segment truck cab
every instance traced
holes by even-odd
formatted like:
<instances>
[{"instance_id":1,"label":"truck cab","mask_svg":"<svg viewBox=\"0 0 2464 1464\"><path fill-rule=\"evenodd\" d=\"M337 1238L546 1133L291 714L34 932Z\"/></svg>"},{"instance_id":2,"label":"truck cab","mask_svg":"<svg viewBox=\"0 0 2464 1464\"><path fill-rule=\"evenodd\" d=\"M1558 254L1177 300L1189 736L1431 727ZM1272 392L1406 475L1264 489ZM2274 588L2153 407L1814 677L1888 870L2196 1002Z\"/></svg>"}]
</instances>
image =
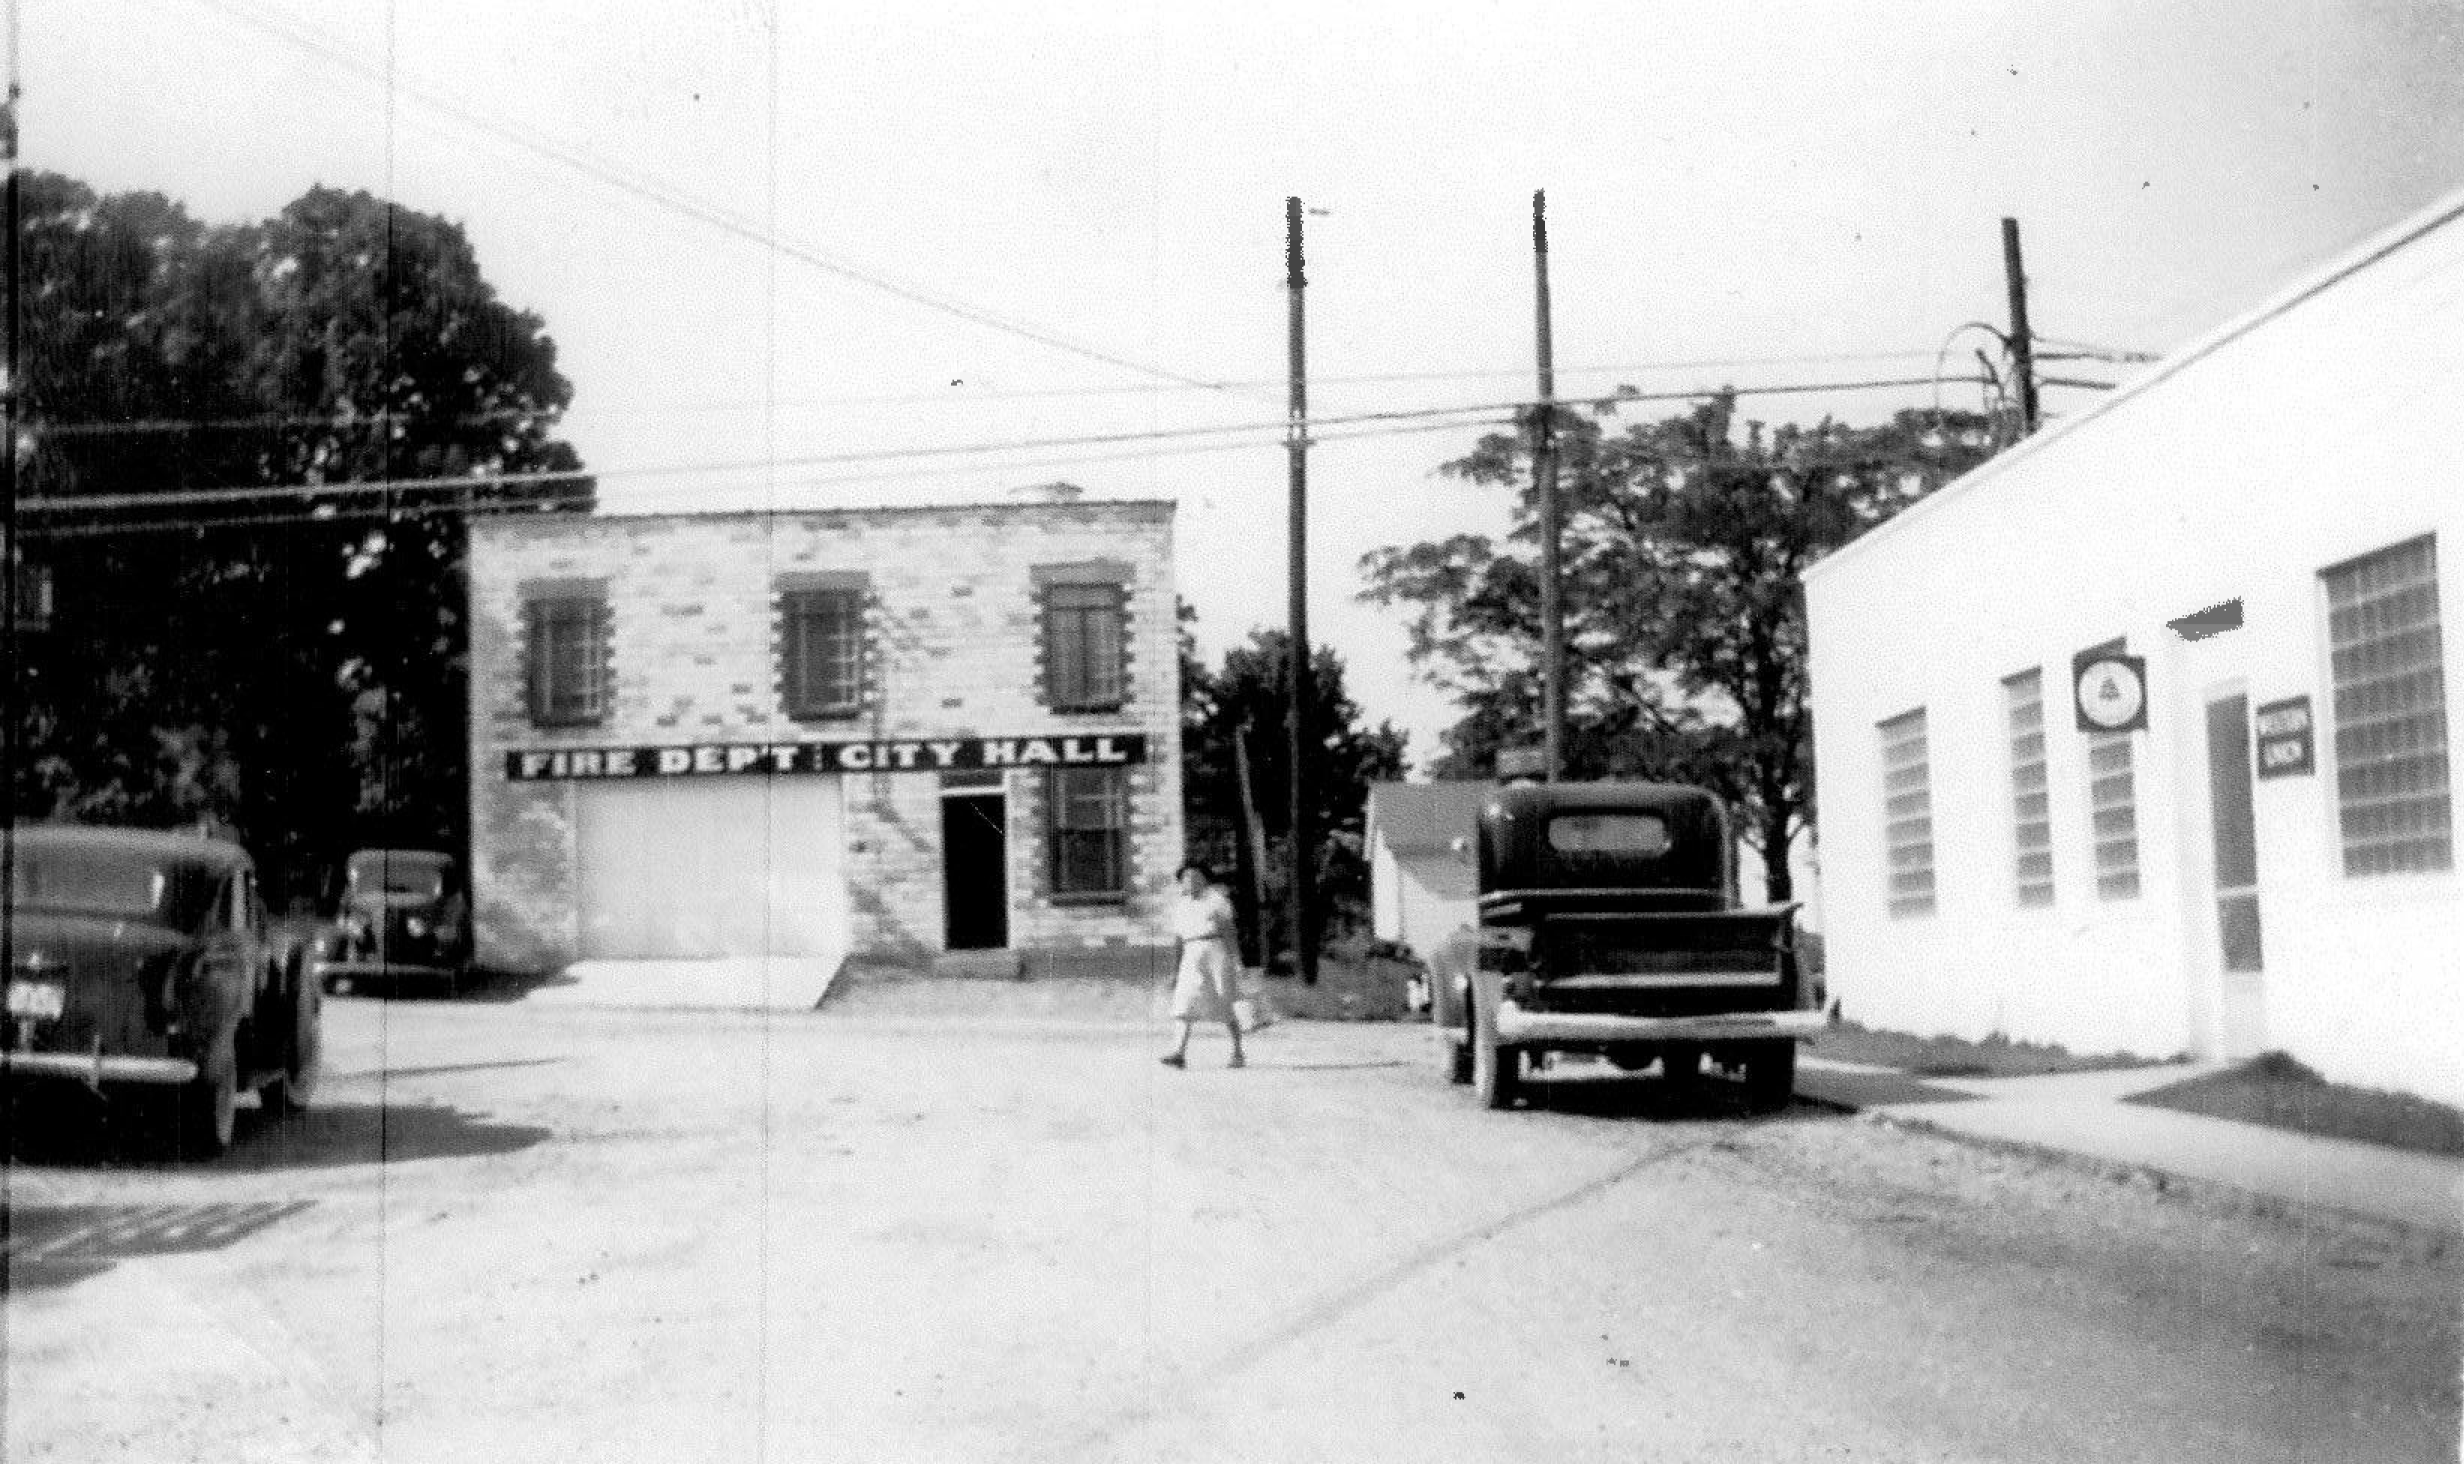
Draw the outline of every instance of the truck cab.
<instances>
[{"instance_id":1,"label":"truck cab","mask_svg":"<svg viewBox=\"0 0 2464 1464\"><path fill-rule=\"evenodd\" d=\"M1490 1108L1513 1106L1527 1071L1558 1051L1601 1055L1634 1072L1659 1062L1667 1079L1691 1083L1709 1063L1741 1081L1747 1101L1758 1110L1785 1106L1793 1092L1798 1041L1819 1032L1824 1021L1820 982L1801 969L1795 945L1795 903L1741 909L1737 901L1734 842L1724 804L1707 790L1674 784L1615 782L1512 786L1485 802L1463 855L1476 863L1476 924L1457 931L1431 959L1432 1016L1448 1078L1473 1085Z\"/></svg>"}]
</instances>

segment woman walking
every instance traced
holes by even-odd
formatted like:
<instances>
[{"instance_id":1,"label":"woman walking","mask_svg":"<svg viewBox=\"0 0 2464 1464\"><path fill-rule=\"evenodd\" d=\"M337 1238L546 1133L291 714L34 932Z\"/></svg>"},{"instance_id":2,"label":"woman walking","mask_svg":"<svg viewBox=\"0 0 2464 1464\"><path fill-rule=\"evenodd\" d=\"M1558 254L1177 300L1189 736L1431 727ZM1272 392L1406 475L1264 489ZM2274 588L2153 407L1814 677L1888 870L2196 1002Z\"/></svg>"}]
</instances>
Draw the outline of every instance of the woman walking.
<instances>
[{"instance_id":1,"label":"woman walking","mask_svg":"<svg viewBox=\"0 0 2464 1464\"><path fill-rule=\"evenodd\" d=\"M1230 901L1203 865L1185 864L1178 873L1181 890L1173 905L1172 926L1180 945L1172 1014L1178 1025L1178 1044L1160 1060L1168 1067L1184 1068L1193 1029L1199 1020L1223 1021L1231 1040L1230 1068L1245 1066L1241 1027L1235 1007L1239 967L1236 943L1236 916Z\"/></svg>"}]
</instances>

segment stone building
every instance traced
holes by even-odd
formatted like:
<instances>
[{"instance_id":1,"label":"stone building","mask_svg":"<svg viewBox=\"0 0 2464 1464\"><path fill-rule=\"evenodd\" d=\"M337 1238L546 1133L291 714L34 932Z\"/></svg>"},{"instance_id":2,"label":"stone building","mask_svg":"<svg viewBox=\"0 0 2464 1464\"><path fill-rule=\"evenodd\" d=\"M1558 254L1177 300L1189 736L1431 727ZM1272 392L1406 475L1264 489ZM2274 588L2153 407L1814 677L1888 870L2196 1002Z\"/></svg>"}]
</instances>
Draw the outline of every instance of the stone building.
<instances>
[{"instance_id":1,"label":"stone building","mask_svg":"<svg viewBox=\"0 0 2464 1464\"><path fill-rule=\"evenodd\" d=\"M622 516L525 516L478 520L471 528L471 855L480 959L510 969L547 970L579 958L853 957L922 965L953 952L986 952L993 967L1070 952L1143 953L1158 942L1182 844L1172 504L1052 500L940 507Z\"/></svg>"}]
</instances>

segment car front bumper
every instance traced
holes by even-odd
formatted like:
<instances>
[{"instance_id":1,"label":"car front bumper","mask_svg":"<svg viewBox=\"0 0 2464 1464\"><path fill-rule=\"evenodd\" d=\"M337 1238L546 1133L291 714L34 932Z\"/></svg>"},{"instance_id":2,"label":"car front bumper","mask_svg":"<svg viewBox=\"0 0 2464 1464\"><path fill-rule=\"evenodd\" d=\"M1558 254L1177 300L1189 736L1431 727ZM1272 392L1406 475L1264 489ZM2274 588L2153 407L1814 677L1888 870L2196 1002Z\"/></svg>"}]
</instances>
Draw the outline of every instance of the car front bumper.
<instances>
[{"instance_id":1,"label":"car front bumper","mask_svg":"<svg viewBox=\"0 0 2464 1464\"><path fill-rule=\"evenodd\" d=\"M1764 1039L1807 1039L1816 1035L1827 1025L1826 1013L1816 1010L1724 1013L1667 1017L1643 1017L1617 1014L1529 1011L1506 999L1497 1008L1497 1034L1499 1042L1513 1045L1592 1044L1686 1041L1713 1042Z\"/></svg>"},{"instance_id":2,"label":"car front bumper","mask_svg":"<svg viewBox=\"0 0 2464 1464\"><path fill-rule=\"evenodd\" d=\"M194 1080L198 1074L197 1064L186 1059L106 1054L98 1051L81 1053L0 1052L0 1079L47 1079L79 1081L91 1087L113 1084L179 1086Z\"/></svg>"}]
</instances>

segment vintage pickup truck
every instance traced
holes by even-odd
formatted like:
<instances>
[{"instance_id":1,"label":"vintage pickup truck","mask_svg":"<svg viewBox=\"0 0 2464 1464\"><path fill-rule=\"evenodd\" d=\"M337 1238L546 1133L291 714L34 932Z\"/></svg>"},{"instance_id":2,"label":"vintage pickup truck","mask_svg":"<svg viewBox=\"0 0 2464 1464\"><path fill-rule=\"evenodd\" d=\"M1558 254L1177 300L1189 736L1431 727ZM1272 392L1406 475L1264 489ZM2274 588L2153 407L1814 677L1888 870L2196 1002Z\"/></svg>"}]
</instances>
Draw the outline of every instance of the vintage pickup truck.
<instances>
[{"instance_id":1,"label":"vintage pickup truck","mask_svg":"<svg viewBox=\"0 0 2464 1464\"><path fill-rule=\"evenodd\" d=\"M1721 800L1699 788L1653 783L1564 783L1505 787L1483 807L1462 855L1477 862L1477 923L1456 932L1430 959L1432 1013L1448 1078L1473 1084L1489 1107L1510 1107L1520 1094L1525 1069L1561 1052L1598 1054L1633 1072L1659 1061L1665 1077L1683 1084L1703 1076L1705 1061L1742 1083L1743 1097L1758 1110L1785 1106L1794 1090L1797 1044L1824 1024L1820 981L1799 968L1793 905L1738 908L1731 829Z\"/></svg>"}]
</instances>

